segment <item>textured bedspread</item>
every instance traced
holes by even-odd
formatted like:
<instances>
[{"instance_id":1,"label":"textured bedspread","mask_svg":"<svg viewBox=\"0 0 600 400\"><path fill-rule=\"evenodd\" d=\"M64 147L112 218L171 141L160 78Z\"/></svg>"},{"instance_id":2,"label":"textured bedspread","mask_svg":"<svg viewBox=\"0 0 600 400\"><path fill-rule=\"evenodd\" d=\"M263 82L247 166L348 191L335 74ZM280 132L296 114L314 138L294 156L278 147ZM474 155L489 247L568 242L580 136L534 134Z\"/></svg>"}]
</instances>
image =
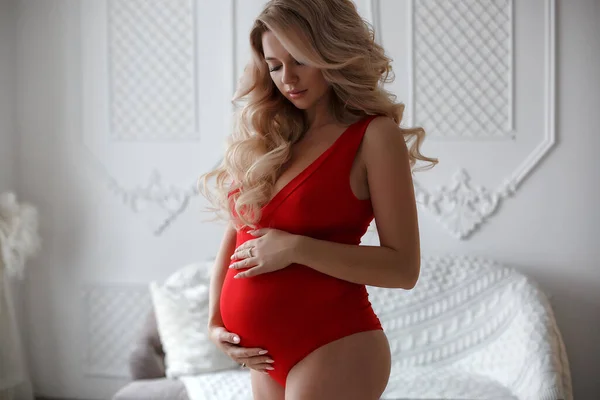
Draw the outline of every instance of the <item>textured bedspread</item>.
<instances>
[{"instance_id":1,"label":"textured bedspread","mask_svg":"<svg viewBox=\"0 0 600 400\"><path fill-rule=\"evenodd\" d=\"M382 399L467 399L572 400L571 380L565 348L548 300L535 284L518 272L489 260L465 257L429 257L422 260L420 280L414 290L410 291L375 288L369 288L371 302L379 316L390 341L393 357L393 366L389 383ZM182 378L191 400L232 400L251 399L249 373L242 369Z\"/></svg>"}]
</instances>

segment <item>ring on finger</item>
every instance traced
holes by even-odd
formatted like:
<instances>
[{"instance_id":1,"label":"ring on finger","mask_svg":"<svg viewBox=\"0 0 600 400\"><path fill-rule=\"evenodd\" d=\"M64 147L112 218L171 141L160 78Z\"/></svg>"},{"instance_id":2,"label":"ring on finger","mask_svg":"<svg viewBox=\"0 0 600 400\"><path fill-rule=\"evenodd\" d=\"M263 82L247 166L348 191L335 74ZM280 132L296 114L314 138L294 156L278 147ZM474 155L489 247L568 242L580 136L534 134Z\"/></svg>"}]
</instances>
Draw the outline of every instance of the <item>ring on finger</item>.
<instances>
[{"instance_id":1,"label":"ring on finger","mask_svg":"<svg viewBox=\"0 0 600 400\"><path fill-rule=\"evenodd\" d=\"M247 367L246 366L246 363L242 363L241 366L243 368Z\"/></svg>"}]
</instances>

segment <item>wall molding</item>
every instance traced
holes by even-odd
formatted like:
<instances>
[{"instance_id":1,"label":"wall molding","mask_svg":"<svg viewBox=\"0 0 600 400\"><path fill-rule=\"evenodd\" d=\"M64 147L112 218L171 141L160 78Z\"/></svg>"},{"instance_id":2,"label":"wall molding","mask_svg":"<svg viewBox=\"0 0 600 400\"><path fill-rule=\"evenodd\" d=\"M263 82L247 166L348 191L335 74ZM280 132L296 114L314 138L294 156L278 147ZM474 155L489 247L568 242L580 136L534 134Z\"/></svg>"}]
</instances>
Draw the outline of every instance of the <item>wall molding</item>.
<instances>
[{"instance_id":1,"label":"wall molding","mask_svg":"<svg viewBox=\"0 0 600 400\"><path fill-rule=\"evenodd\" d=\"M128 364L129 358L148 313L152 310L152 301L147 284L85 284L81 289L82 302L81 319L84 323L81 334L84 347L81 352L83 356L84 374L89 377L130 379Z\"/></svg>"},{"instance_id":2,"label":"wall molding","mask_svg":"<svg viewBox=\"0 0 600 400\"><path fill-rule=\"evenodd\" d=\"M410 102L414 124L427 127L429 140L478 140L482 139L503 140L514 138L513 107L513 48L514 24L512 0L492 1L489 8L481 5L475 0L453 3L436 4L412 0L409 5L410 59L410 76L412 92Z\"/></svg>"},{"instance_id":3,"label":"wall molding","mask_svg":"<svg viewBox=\"0 0 600 400\"><path fill-rule=\"evenodd\" d=\"M198 56L195 45L197 36L196 0L157 3L151 7L145 6L141 0L106 0L107 87L109 135L113 141L131 142L180 141L200 141L198 106L198 79L197 72ZM164 29L154 29L159 25Z\"/></svg>"},{"instance_id":4,"label":"wall molding","mask_svg":"<svg viewBox=\"0 0 600 400\"><path fill-rule=\"evenodd\" d=\"M84 150L89 153L88 161L91 163L92 171L104 181L109 192L113 194L131 211L136 214L142 214L149 211L150 206L155 206L161 214L159 223L153 227L153 234L160 237L180 216L184 214L193 198L199 195L196 180L183 187L167 183L163 176L156 168L152 169L146 182L131 188L125 187L108 169L82 136L78 136ZM230 16L232 60L230 67L231 71L233 94L237 83L237 59L236 22L237 0L229 0L231 12ZM115 0L105 0L107 9L106 22L108 27L110 15L108 11ZM81 24L81 37L86 37L85 24ZM188 141L196 141L200 136L193 135L187 138ZM110 116L106 115L108 122L102 126L110 127ZM197 28L196 13L194 15L194 32ZM191 0L194 10L198 8L195 0ZM146 140L135 139L130 142L142 143ZM195 102L197 101L198 91L194 89ZM107 40L110 40L110 29L107 29L108 35ZM197 128L199 124L195 115L195 123ZM220 160L211 167L214 168L219 164ZM194 62L197 63L197 53L194 57ZM107 95L110 101L111 97L110 90ZM150 141L156 143L155 139ZM85 12L84 7L81 12Z\"/></svg>"},{"instance_id":5,"label":"wall molding","mask_svg":"<svg viewBox=\"0 0 600 400\"><path fill-rule=\"evenodd\" d=\"M133 212L139 214L144 212L152 205L157 206L164 215L161 222L154 230L154 235L159 236L181 215L183 214L189 205L191 199L199 193L197 185L193 185L187 188L182 188L163 183L163 178L159 171L154 169L145 185L129 189L124 188L118 181L111 176L107 174L107 189L120 199L125 206Z\"/></svg>"},{"instance_id":6,"label":"wall molding","mask_svg":"<svg viewBox=\"0 0 600 400\"><path fill-rule=\"evenodd\" d=\"M556 26L555 13L556 7L555 0L544 0L545 24L544 28L545 40L544 78L545 82L544 105L544 130L542 140L504 181L497 188L491 188L484 186L474 186L470 184L470 175L467 169L461 168L453 175L449 184L435 189L427 189L415 181L415 193L417 197L419 208L428 212L457 239L466 239L490 218L497 210L501 202L507 198L514 196L520 186L549 153L555 145L556 141L555 122L555 44Z\"/></svg>"},{"instance_id":7,"label":"wall molding","mask_svg":"<svg viewBox=\"0 0 600 400\"><path fill-rule=\"evenodd\" d=\"M516 169L495 190L485 186L472 186L469 171L461 167L453 176L449 184L433 190L427 189L415 181L415 192L419 200L419 207L431 213L455 238L465 239L490 218L504 199L515 194L520 185L550 151L556 143L555 123L555 0L545 0L545 92L545 127L543 140ZM145 186L131 189L124 188L103 166L103 173L108 183L107 187L114 194L134 213L141 213L150 202L157 205L165 215L161 223L154 231L154 235L161 235L187 208L191 199L199 194L195 182L186 188L177 188L165 184L159 171L153 170ZM237 0L230 0L231 12L232 66L231 64L232 87L233 92L237 84L237 66L238 62L236 33L237 11ZM377 35L380 30L380 0L370 0L371 17ZM414 105L414 79L411 79L410 103ZM412 24L409 30L409 39L413 44ZM446 206L455 205L450 209L442 208L442 204ZM412 15L413 5L409 2L411 8L410 15ZM415 73L412 66L411 76ZM414 106L412 111L414 120Z\"/></svg>"},{"instance_id":8,"label":"wall molding","mask_svg":"<svg viewBox=\"0 0 600 400\"><path fill-rule=\"evenodd\" d=\"M443 186L433 191L429 191L415 181L415 196L419 207L426 210L435 217L435 219L447 229L451 235L458 239L463 239L467 237L480 225L495 213L501 200L515 191L499 192L490 190L482 186L475 186L470 184L471 177L465 169L459 169L453 176L449 187Z\"/></svg>"}]
</instances>

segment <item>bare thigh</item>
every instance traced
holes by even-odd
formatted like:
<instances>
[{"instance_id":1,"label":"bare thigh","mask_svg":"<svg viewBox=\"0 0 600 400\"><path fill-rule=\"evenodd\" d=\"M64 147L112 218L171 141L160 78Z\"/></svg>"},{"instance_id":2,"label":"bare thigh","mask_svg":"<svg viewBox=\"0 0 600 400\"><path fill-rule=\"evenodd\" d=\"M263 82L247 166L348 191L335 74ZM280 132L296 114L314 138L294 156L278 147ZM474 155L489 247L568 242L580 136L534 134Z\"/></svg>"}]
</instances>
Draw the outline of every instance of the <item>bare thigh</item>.
<instances>
[{"instance_id":1,"label":"bare thigh","mask_svg":"<svg viewBox=\"0 0 600 400\"><path fill-rule=\"evenodd\" d=\"M388 383L391 366L391 357L389 343L383 331L379 330L374 330L351 335L325 345L314 351L293 367L287 378L285 392L285 400L379 400Z\"/></svg>"},{"instance_id":2,"label":"bare thigh","mask_svg":"<svg viewBox=\"0 0 600 400\"><path fill-rule=\"evenodd\" d=\"M253 396L254 400L284 400L284 388L269 376L269 375L258 372L254 370L251 370L251 380Z\"/></svg>"}]
</instances>

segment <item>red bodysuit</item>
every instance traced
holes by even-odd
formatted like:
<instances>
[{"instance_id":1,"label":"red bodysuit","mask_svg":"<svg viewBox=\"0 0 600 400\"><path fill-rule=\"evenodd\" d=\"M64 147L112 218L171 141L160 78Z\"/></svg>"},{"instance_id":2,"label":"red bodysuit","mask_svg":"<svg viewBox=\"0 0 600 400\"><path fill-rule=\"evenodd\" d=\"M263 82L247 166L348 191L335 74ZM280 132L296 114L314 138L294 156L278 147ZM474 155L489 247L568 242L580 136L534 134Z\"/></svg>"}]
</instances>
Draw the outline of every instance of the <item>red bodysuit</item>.
<instances>
[{"instance_id":1,"label":"red bodysuit","mask_svg":"<svg viewBox=\"0 0 600 400\"><path fill-rule=\"evenodd\" d=\"M239 335L242 347L259 347L267 350L274 363L270 376L285 387L286 377L293 366L319 347L346 336L365 331L382 329L379 319L372 309L365 286L334 278L303 265L292 264L281 270L248 278L236 279L232 277L241 270L228 270L223 285L220 300L220 312L226 329ZM375 116L368 116L353 124L318 158L276 194L263 208L259 228L268 227L323 240L358 245L374 217L370 199L358 200L350 188L350 171L367 126ZM255 237L247 233L248 227L238 230L236 247Z\"/></svg>"}]
</instances>

